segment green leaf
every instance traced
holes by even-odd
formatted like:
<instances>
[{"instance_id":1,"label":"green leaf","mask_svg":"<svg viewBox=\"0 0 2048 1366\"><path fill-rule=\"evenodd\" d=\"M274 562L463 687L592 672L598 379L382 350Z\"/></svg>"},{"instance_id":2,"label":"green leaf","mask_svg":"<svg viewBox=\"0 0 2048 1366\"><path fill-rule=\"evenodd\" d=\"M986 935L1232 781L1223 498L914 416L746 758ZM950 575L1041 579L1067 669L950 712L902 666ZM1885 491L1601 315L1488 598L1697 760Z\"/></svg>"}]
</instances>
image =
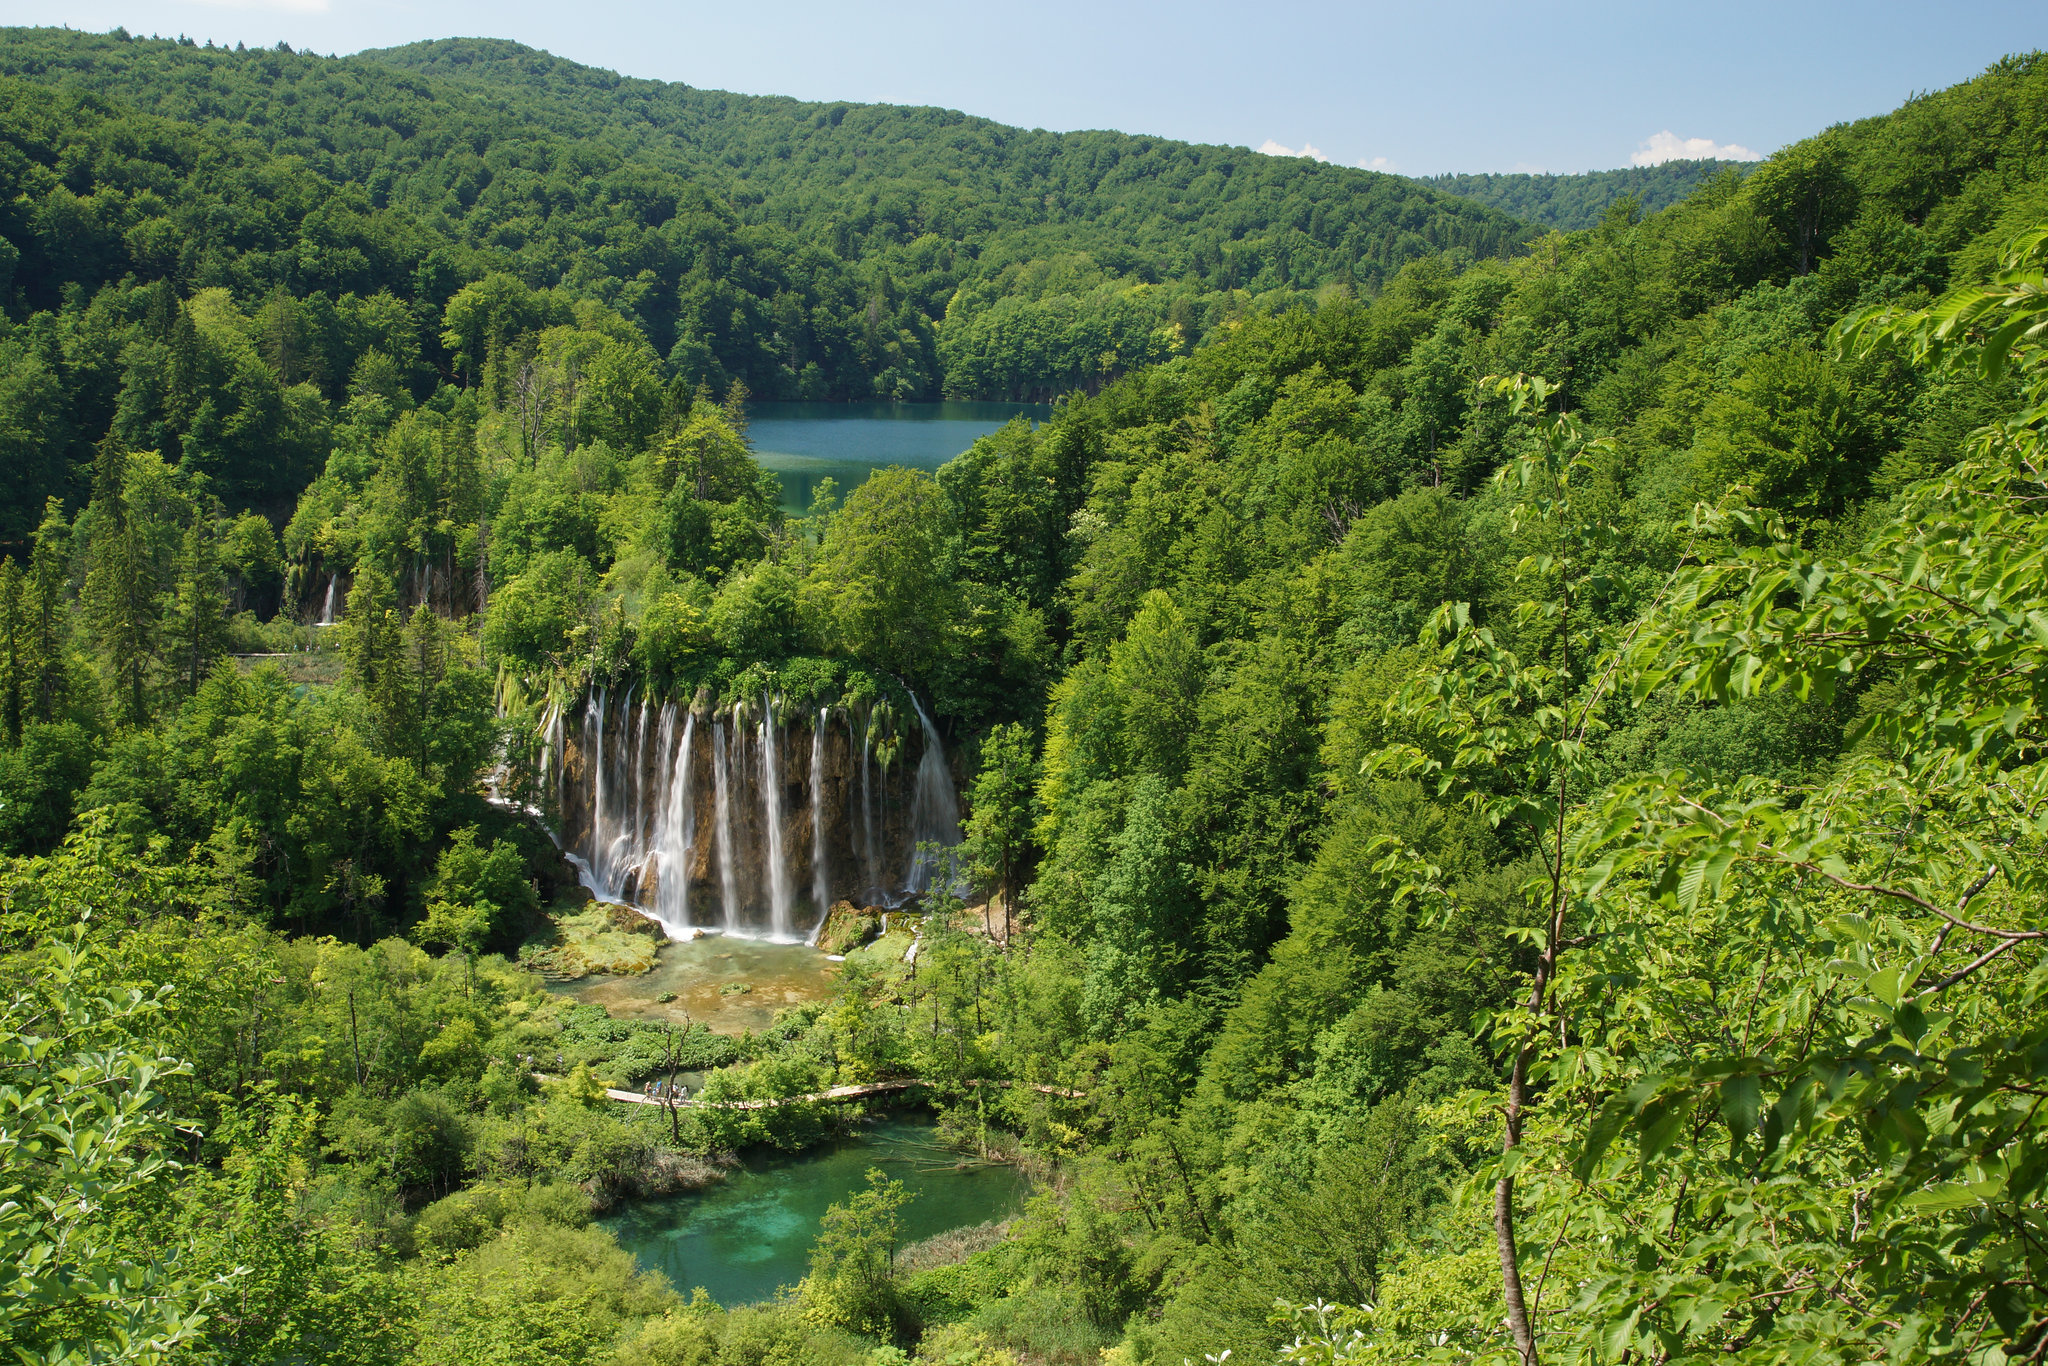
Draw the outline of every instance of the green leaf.
<instances>
[{"instance_id":1,"label":"green leaf","mask_svg":"<svg viewBox=\"0 0 2048 1366\"><path fill-rule=\"evenodd\" d=\"M1619 1362L1634 1343L1636 1325L1642 1311L1638 1308L1624 1317L1613 1320L1600 1329L1596 1339L1600 1356L1604 1361Z\"/></svg>"},{"instance_id":2,"label":"green leaf","mask_svg":"<svg viewBox=\"0 0 2048 1366\"><path fill-rule=\"evenodd\" d=\"M1645 1106L1638 1120L1638 1137L1639 1159L1643 1164L1653 1161L1671 1146L1690 1117L1694 1107L1694 1096L1680 1093L1659 1097Z\"/></svg>"},{"instance_id":3,"label":"green leaf","mask_svg":"<svg viewBox=\"0 0 2048 1366\"><path fill-rule=\"evenodd\" d=\"M1574 1175L1582 1182L1590 1180L1593 1171L1615 1139L1628 1124L1639 1106L1630 1104L1626 1096L1616 1096L1611 1098L1597 1111L1579 1155L1573 1166Z\"/></svg>"},{"instance_id":4,"label":"green leaf","mask_svg":"<svg viewBox=\"0 0 2048 1366\"><path fill-rule=\"evenodd\" d=\"M1732 1135L1738 1143L1756 1130L1762 1111L1762 1091L1760 1079L1754 1075L1744 1074L1728 1078L1720 1084L1720 1112Z\"/></svg>"},{"instance_id":5,"label":"green leaf","mask_svg":"<svg viewBox=\"0 0 2048 1366\"><path fill-rule=\"evenodd\" d=\"M1717 895L1728 871L1737 857L1737 850L1731 844L1713 850L1706 858L1703 869L1704 891L1709 895Z\"/></svg>"},{"instance_id":6,"label":"green leaf","mask_svg":"<svg viewBox=\"0 0 2048 1366\"><path fill-rule=\"evenodd\" d=\"M1689 911L1697 908L1706 876L1706 860L1695 857L1680 866L1676 889L1677 902L1681 908Z\"/></svg>"}]
</instances>

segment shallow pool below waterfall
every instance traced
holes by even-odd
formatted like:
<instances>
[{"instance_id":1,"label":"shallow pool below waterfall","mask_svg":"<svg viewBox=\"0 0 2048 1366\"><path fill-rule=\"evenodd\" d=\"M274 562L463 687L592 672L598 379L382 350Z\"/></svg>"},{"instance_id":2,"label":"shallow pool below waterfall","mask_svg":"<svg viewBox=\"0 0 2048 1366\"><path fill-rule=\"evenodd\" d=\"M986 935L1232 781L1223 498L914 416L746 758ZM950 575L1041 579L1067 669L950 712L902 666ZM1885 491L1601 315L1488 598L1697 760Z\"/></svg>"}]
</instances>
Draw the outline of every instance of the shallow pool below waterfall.
<instances>
[{"instance_id":1,"label":"shallow pool below waterfall","mask_svg":"<svg viewBox=\"0 0 2048 1366\"><path fill-rule=\"evenodd\" d=\"M686 1015L698 1025L727 1035L766 1029L778 1009L829 996L840 966L812 947L723 935L708 935L697 939L663 944L652 972L627 976L597 975L549 985L548 991L585 1003L601 1005L614 1017L681 1022ZM658 1000L673 993L672 1002Z\"/></svg>"},{"instance_id":2,"label":"shallow pool below waterfall","mask_svg":"<svg viewBox=\"0 0 2048 1366\"><path fill-rule=\"evenodd\" d=\"M1055 411L1050 405L951 401L932 403L762 403L748 405L750 434L758 462L779 477L784 511L800 517L808 511L819 479L834 478L840 498L878 469L899 465L932 471L971 446L974 441L1020 416L1043 421Z\"/></svg>"},{"instance_id":3,"label":"shallow pool below waterfall","mask_svg":"<svg viewBox=\"0 0 2048 1366\"><path fill-rule=\"evenodd\" d=\"M759 1302L800 1281L826 1208L866 1188L866 1172L873 1167L902 1182L912 1197L901 1213L902 1245L961 1228L1012 1217L1021 1211L1029 1184L1016 1168L968 1162L937 1143L930 1117L898 1114L880 1119L853 1138L798 1154L772 1154L753 1158L721 1184L697 1193L638 1203L603 1222L644 1267L660 1271L684 1294L701 1285L722 1305Z\"/></svg>"}]
</instances>

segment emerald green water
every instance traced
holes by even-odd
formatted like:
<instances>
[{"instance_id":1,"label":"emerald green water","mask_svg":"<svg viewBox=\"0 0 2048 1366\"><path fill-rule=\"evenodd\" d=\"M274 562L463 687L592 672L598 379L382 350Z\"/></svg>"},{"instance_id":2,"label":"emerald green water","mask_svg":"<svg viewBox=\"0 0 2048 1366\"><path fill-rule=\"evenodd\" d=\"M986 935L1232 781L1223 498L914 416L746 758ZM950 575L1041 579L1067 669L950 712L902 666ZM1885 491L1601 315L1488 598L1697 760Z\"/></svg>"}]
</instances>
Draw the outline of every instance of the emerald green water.
<instances>
[{"instance_id":1,"label":"emerald green water","mask_svg":"<svg viewBox=\"0 0 2048 1366\"><path fill-rule=\"evenodd\" d=\"M703 1192L639 1203L603 1222L644 1267L659 1270L683 1293L702 1285L723 1305L758 1302L801 1280L823 1213L866 1186L866 1172L874 1166L903 1183L913 1197L902 1211L902 1245L952 1230L1012 1216L1021 1210L1028 1183L1014 1167L964 1164L959 1154L936 1145L930 1119L893 1115L876 1122L859 1137L795 1155L780 1154L752 1158L724 1182Z\"/></svg>"},{"instance_id":2,"label":"emerald green water","mask_svg":"<svg viewBox=\"0 0 2048 1366\"><path fill-rule=\"evenodd\" d=\"M877 469L900 465L932 471L1017 416L1043 420L1052 416L1052 406L985 402L950 401L931 403L762 403L749 405L750 434L759 463L779 476L785 512L800 516L808 511L819 479L832 477L842 498Z\"/></svg>"}]
</instances>

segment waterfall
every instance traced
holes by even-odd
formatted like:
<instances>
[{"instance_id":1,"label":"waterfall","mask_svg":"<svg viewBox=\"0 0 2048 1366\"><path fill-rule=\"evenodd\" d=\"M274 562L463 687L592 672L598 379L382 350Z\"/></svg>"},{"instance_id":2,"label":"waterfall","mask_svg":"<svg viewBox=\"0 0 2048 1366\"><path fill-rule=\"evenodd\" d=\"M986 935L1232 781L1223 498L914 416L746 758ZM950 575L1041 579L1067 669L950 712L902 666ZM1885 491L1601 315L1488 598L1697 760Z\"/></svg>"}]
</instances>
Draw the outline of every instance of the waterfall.
<instances>
[{"instance_id":1,"label":"waterfall","mask_svg":"<svg viewBox=\"0 0 2048 1366\"><path fill-rule=\"evenodd\" d=\"M635 890L637 900L643 905L647 900L646 878L651 870L659 878L660 859L659 847L666 801L673 782L674 703L665 701L661 706L654 727L654 767L643 795L642 807L651 805L652 814L644 828L636 816L636 831L641 831L635 857L640 872Z\"/></svg>"},{"instance_id":2,"label":"waterfall","mask_svg":"<svg viewBox=\"0 0 2048 1366\"><path fill-rule=\"evenodd\" d=\"M564 720L565 706L559 703L550 703L546 730L548 747L544 763L544 774L552 778L554 789L553 795L557 822L566 793L566 773L564 760Z\"/></svg>"},{"instance_id":3,"label":"waterfall","mask_svg":"<svg viewBox=\"0 0 2048 1366\"><path fill-rule=\"evenodd\" d=\"M616 728L620 740L616 752L607 744L608 694L601 688L586 711L587 760L591 769L591 831L585 868L593 895L606 902L623 900L627 878L640 863L639 834L629 818L633 813L643 778L633 754L644 745L645 708L634 711L634 687L628 686Z\"/></svg>"},{"instance_id":4,"label":"waterfall","mask_svg":"<svg viewBox=\"0 0 2048 1366\"><path fill-rule=\"evenodd\" d=\"M859 776L861 791L862 841L863 862L866 881L864 900L872 900L880 893L877 850L874 836L871 786L869 777L873 716L871 711L863 727Z\"/></svg>"},{"instance_id":5,"label":"waterfall","mask_svg":"<svg viewBox=\"0 0 2048 1366\"><path fill-rule=\"evenodd\" d=\"M646 849L644 830L647 744L647 704L643 698L636 720L637 741L632 769L633 791L633 817L628 848L629 860L636 865L640 863Z\"/></svg>"},{"instance_id":6,"label":"waterfall","mask_svg":"<svg viewBox=\"0 0 2048 1366\"><path fill-rule=\"evenodd\" d=\"M809 793L812 835L812 894L815 923L809 942L815 942L818 931L822 929L830 904L826 840L824 826L823 737L829 716L829 709L821 707L813 725L809 773Z\"/></svg>"},{"instance_id":7,"label":"waterfall","mask_svg":"<svg viewBox=\"0 0 2048 1366\"><path fill-rule=\"evenodd\" d=\"M695 814L692 787L692 745L696 715L691 711L686 714L682 737L671 761L671 777L667 786L666 811L661 820L657 855L660 871L657 889L656 915L671 938L679 938L690 925L688 905L688 871L695 839ZM666 715L663 746L666 747L667 724L672 721L672 711Z\"/></svg>"},{"instance_id":8,"label":"waterfall","mask_svg":"<svg viewBox=\"0 0 2048 1366\"><path fill-rule=\"evenodd\" d=\"M730 798L728 740L724 723L714 720L713 733L714 793L716 820L715 835L720 871L723 916L726 930L736 929L738 922L738 894Z\"/></svg>"},{"instance_id":9,"label":"waterfall","mask_svg":"<svg viewBox=\"0 0 2048 1366\"><path fill-rule=\"evenodd\" d=\"M912 810L912 851L904 890L911 894L925 891L938 867L939 857L924 846L935 844L948 849L961 843L958 798L946 764L942 742L931 719L914 694L910 697L921 727L924 744L916 776Z\"/></svg>"},{"instance_id":10,"label":"waterfall","mask_svg":"<svg viewBox=\"0 0 2048 1366\"><path fill-rule=\"evenodd\" d=\"M592 893L603 896L604 881L601 860L604 843L606 798L604 739L606 712L606 690L598 689L586 704L585 727L585 758L591 774L590 840L586 868L593 881Z\"/></svg>"},{"instance_id":11,"label":"waterfall","mask_svg":"<svg viewBox=\"0 0 2048 1366\"><path fill-rule=\"evenodd\" d=\"M775 937L786 938L792 933L792 893L785 851L776 715L772 698L764 696L759 730L760 746L759 753L770 894L771 932Z\"/></svg>"},{"instance_id":12,"label":"waterfall","mask_svg":"<svg viewBox=\"0 0 2048 1366\"><path fill-rule=\"evenodd\" d=\"M326 589L324 603L321 615L316 625L329 627L335 623L334 610L335 605L338 574L330 574Z\"/></svg>"},{"instance_id":13,"label":"waterfall","mask_svg":"<svg viewBox=\"0 0 2048 1366\"><path fill-rule=\"evenodd\" d=\"M542 747L537 762L535 776L536 798L552 784L555 766L558 761L556 719L558 710L551 700L544 712L536 733L542 739Z\"/></svg>"},{"instance_id":14,"label":"waterfall","mask_svg":"<svg viewBox=\"0 0 2048 1366\"><path fill-rule=\"evenodd\" d=\"M651 855L659 833L663 814L663 805L673 780L675 704L667 701L661 707L655 743L656 755L656 770L653 791L654 814L646 835L645 849Z\"/></svg>"},{"instance_id":15,"label":"waterfall","mask_svg":"<svg viewBox=\"0 0 2048 1366\"><path fill-rule=\"evenodd\" d=\"M618 728L622 743L619 761L627 766L625 791L618 782L605 782L599 797L594 841L593 874L598 884L601 899L614 902L623 899L623 879L633 837L626 820L631 797L631 788L638 777L629 764L632 746L628 739L633 709L634 686L630 684L623 700ZM601 782L612 758L603 740L604 718L601 710L597 746L594 759Z\"/></svg>"},{"instance_id":16,"label":"waterfall","mask_svg":"<svg viewBox=\"0 0 2048 1366\"><path fill-rule=\"evenodd\" d=\"M960 804L937 727L921 701L911 698L922 745L914 771L897 772L882 756L901 753L894 712L886 701L846 715L846 749L829 753L825 737L835 709L821 706L807 719L812 726L805 795L792 795L781 765L785 748L802 742L773 694L702 716L687 703L643 697L636 681L614 707L606 687L593 688L580 705L577 762L589 764L587 776L567 763L567 712L578 704L549 701L538 728L546 746L536 777L543 807L558 820L559 842L597 899L632 903L678 938L701 926L795 942L821 924L837 895L889 907L943 886L941 851L961 842ZM789 822L806 799L810 814L809 849ZM700 761L710 769L702 783L696 777ZM697 757L698 746L709 746L708 762ZM809 856L808 881L799 861Z\"/></svg>"}]
</instances>

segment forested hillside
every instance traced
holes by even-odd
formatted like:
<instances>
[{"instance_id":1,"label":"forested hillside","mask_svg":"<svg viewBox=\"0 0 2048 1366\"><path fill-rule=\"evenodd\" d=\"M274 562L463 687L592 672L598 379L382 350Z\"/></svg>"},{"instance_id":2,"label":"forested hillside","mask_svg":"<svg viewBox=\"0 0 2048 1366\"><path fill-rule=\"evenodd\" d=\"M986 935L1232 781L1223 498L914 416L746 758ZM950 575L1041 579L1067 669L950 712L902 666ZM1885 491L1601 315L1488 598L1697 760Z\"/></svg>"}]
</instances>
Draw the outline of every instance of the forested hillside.
<instances>
[{"instance_id":1,"label":"forested hillside","mask_svg":"<svg viewBox=\"0 0 2048 1366\"><path fill-rule=\"evenodd\" d=\"M805 105L629 81L505 44L451 43L343 59L19 28L0 35L7 166L5 288L16 330L0 416L20 456L10 460L5 536L19 536L49 494L81 498L90 448L121 409L125 441L150 449L196 442L230 498L282 509L319 467L357 365L373 351L396 367L385 380L424 400L440 382L471 383L523 318L593 306L639 338L657 383L724 390L737 379L759 398L1050 397L1186 351L1234 319L1335 294L1368 293L1405 262L1453 246L1481 255L1513 250L1522 230L1511 219L1391 178L1154 139L1027 133L937 110ZM157 288L230 300L251 345L173 339L173 315L149 303ZM501 301L463 323L447 310L470 287ZM145 359L198 345L205 360Z\"/></svg>"},{"instance_id":2,"label":"forested hillside","mask_svg":"<svg viewBox=\"0 0 2048 1366\"><path fill-rule=\"evenodd\" d=\"M1624 197L1632 198L1643 213L1656 213L1686 198L1704 182L1724 170L1744 171L1747 164L1702 160L1673 159L1656 165L1572 174L1523 173L1451 174L1417 178L1418 182L1438 191L1491 206L1526 222L1571 232L1598 226L1609 205Z\"/></svg>"},{"instance_id":3,"label":"forested hillside","mask_svg":"<svg viewBox=\"0 0 2048 1366\"><path fill-rule=\"evenodd\" d=\"M587 174L503 160L455 183L456 143L408 171L440 102L483 111L527 61L555 109L605 128L622 84L507 49L456 45L343 63L140 44L102 96L63 83L49 60L7 86L15 290L5 383L45 395L10 409L5 469L36 500L0 573L2 1186L0 1332L35 1360L113 1342L137 1360L1166 1366L1179 1362L2023 1362L2048 1350L2041 1112L2048 537L2039 514L2048 371L2048 58L2012 57L1970 82L1801 142L1650 217L1624 204L1514 256L1458 247L1408 258L1376 289L1219 316L1206 341L984 439L933 477L897 468L787 518L749 446L740 372L678 362L714 345L683 308L655 324L640 279L606 217L649 182L601 136L562 143ZM971 770L965 842L913 907L922 925L848 954L832 993L736 1038L668 1030L543 991L538 943L568 876L543 827L563 814L549 736L564 715L633 694L768 728L774 713L858 716L893 755L924 706ZM716 1180L735 1153L823 1141L858 1115L808 1099L830 1086L916 1078L962 1158L1023 1161L1039 1190L1013 1224L898 1259L900 1190L884 1176L828 1214L804 1281L766 1304L726 1308L639 1270L592 1213ZM850 257L677 178L673 211L632 250L779 251L872 287L899 244ZM633 87L647 146L710 95ZM605 1100L683 1069L705 1074L687 1111ZM348 96L329 145L288 131L299 101ZM325 585L346 601L316 649L302 621ZM119 41L33 35L42 52L129 51Z\"/></svg>"}]
</instances>

